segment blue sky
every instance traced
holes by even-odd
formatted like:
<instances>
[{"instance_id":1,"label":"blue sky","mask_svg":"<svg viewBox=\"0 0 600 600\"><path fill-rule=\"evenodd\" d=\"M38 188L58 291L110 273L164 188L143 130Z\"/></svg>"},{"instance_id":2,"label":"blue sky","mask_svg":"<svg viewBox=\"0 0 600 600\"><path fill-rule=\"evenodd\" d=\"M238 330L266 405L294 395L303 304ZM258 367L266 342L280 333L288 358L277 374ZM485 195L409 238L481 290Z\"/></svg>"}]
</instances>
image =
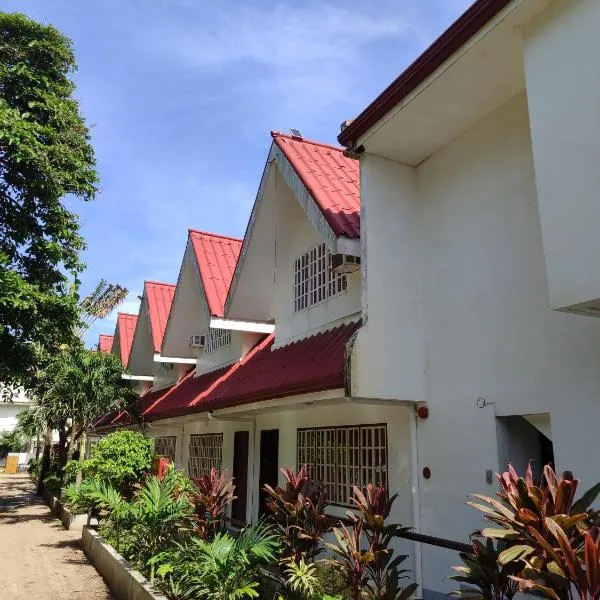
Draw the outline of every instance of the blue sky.
<instances>
[{"instance_id":1,"label":"blue sky","mask_svg":"<svg viewBox=\"0 0 600 600\"><path fill-rule=\"evenodd\" d=\"M270 129L300 128L305 137L334 143L341 122L356 115L470 4L470 0L384 0L380 2L315 0L298 2L221 0L215 3L198 0L4 0L2 10L23 12L34 19L53 24L73 40L79 70L76 75L77 95L91 130L101 178L101 191L93 203L68 203L80 216L88 247L85 255L84 294L101 278L127 286L131 294L119 310L136 312L144 279L176 282L189 227L242 237L270 144ZM86 337L89 344L96 343L99 332L113 333L117 313L95 324Z\"/></svg>"}]
</instances>

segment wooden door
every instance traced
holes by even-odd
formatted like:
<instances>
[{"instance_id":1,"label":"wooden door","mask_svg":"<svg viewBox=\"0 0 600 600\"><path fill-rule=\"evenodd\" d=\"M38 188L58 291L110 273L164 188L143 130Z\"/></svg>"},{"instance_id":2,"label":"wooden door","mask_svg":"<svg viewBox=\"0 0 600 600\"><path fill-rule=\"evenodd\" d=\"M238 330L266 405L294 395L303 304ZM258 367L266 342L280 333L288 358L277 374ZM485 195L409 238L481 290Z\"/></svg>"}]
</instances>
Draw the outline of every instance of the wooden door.
<instances>
[{"instance_id":1,"label":"wooden door","mask_svg":"<svg viewBox=\"0 0 600 600\"><path fill-rule=\"evenodd\" d=\"M249 431L236 431L234 437L233 475L234 479L236 499L232 502L232 519L239 521L245 522L247 517L246 513L247 501L248 466L249 444Z\"/></svg>"},{"instance_id":2,"label":"wooden door","mask_svg":"<svg viewBox=\"0 0 600 600\"><path fill-rule=\"evenodd\" d=\"M265 483L273 487L277 486L279 471L279 459L278 455L279 445L279 430L275 429L261 431L260 444L259 499L259 517L267 512L266 501L266 494L263 488Z\"/></svg>"}]
</instances>

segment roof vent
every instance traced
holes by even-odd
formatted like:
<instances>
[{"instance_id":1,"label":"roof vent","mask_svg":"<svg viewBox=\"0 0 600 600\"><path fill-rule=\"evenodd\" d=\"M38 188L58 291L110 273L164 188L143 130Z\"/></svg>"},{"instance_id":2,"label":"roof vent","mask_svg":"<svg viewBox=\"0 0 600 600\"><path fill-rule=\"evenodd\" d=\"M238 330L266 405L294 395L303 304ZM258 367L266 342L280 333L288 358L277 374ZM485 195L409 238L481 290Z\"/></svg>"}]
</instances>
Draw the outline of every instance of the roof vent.
<instances>
[{"instance_id":1,"label":"roof vent","mask_svg":"<svg viewBox=\"0 0 600 600\"><path fill-rule=\"evenodd\" d=\"M299 129L291 128L290 130L291 136L295 139L303 140L303 136Z\"/></svg>"}]
</instances>

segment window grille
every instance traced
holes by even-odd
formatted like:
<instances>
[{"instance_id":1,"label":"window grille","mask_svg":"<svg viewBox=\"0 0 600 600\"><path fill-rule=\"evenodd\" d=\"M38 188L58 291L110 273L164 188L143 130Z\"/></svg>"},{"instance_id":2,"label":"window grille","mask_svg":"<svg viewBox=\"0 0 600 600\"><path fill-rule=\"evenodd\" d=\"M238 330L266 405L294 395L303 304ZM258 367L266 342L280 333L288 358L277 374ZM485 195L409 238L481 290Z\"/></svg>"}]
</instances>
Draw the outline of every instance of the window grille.
<instances>
[{"instance_id":1,"label":"window grille","mask_svg":"<svg viewBox=\"0 0 600 600\"><path fill-rule=\"evenodd\" d=\"M85 455L84 459L89 459L91 456L93 448L97 445L98 441L99 440L88 440L86 444Z\"/></svg>"},{"instance_id":2,"label":"window grille","mask_svg":"<svg viewBox=\"0 0 600 600\"><path fill-rule=\"evenodd\" d=\"M202 474L209 475L212 467L221 471L223 439L223 433L217 434L209 434L191 435L189 445L188 473L190 477L198 477Z\"/></svg>"},{"instance_id":3,"label":"window grille","mask_svg":"<svg viewBox=\"0 0 600 600\"><path fill-rule=\"evenodd\" d=\"M208 332L205 349L204 350L205 353L210 353L215 352L224 347L230 344L231 340L231 331L224 329L210 329Z\"/></svg>"},{"instance_id":4,"label":"window grille","mask_svg":"<svg viewBox=\"0 0 600 600\"><path fill-rule=\"evenodd\" d=\"M163 437L159 437L155 438L155 452L157 455L169 458L173 462L175 462L176 444L176 436L167 436Z\"/></svg>"},{"instance_id":5,"label":"window grille","mask_svg":"<svg viewBox=\"0 0 600 600\"><path fill-rule=\"evenodd\" d=\"M294 311L298 312L316 305L345 291L347 286L346 276L333 271L331 267L331 254L323 243L316 246L295 260L294 267Z\"/></svg>"},{"instance_id":6,"label":"window grille","mask_svg":"<svg viewBox=\"0 0 600 600\"><path fill-rule=\"evenodd\" d=\"M349 499L352 494L352 488L355 484L362 489L369 483L387 487L388 480L387 447L387 426L383 425L368 425L297 429L297 465L299 469L305 463L308 467L312 478L325 484L327 488L328 499L332 504L351 506Z\"/></svg>"}]
</instances>

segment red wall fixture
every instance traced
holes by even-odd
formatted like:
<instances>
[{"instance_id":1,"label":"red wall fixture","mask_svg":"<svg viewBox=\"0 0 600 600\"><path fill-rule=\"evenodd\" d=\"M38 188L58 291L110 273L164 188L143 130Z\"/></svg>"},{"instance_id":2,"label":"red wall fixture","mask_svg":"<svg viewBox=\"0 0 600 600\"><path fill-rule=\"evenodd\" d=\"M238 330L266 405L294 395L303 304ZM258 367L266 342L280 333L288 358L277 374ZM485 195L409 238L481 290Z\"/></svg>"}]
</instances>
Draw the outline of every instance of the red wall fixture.
<instances>
[{"instance_id":1,"label":"red wall fixture","mask_svg":"<svg viewBox=\"0 0 600 600\"><path fill-rule=\"evenodd\" d=\"M431 476L431 469L428 467L424 467L422 472L425 479L429 479Z\"/></svg>"},{"instance_id":2,"label":"red wall fixture","mask_svg":"<svg viewBox=\"0 0 600 600\"><path fill-rule=\"evenodd\" d=\"M424 403L419 403L417 406L417 414L419 418L423 420L427 419L429 415L429 411L427 405Z\"/></svg>"},{"instance_id":3,"label":"red wall fixture","mask_svg":"<svg viewBox=\"0 0 600 600\"><path fill-rule=\"evenodd\" d=\"M163 479L167 472L171 462L169 458L160 456L156 456L153 461L152 468L152 474L158 477L159 481Z\"/></svg>"}]
</instances>

